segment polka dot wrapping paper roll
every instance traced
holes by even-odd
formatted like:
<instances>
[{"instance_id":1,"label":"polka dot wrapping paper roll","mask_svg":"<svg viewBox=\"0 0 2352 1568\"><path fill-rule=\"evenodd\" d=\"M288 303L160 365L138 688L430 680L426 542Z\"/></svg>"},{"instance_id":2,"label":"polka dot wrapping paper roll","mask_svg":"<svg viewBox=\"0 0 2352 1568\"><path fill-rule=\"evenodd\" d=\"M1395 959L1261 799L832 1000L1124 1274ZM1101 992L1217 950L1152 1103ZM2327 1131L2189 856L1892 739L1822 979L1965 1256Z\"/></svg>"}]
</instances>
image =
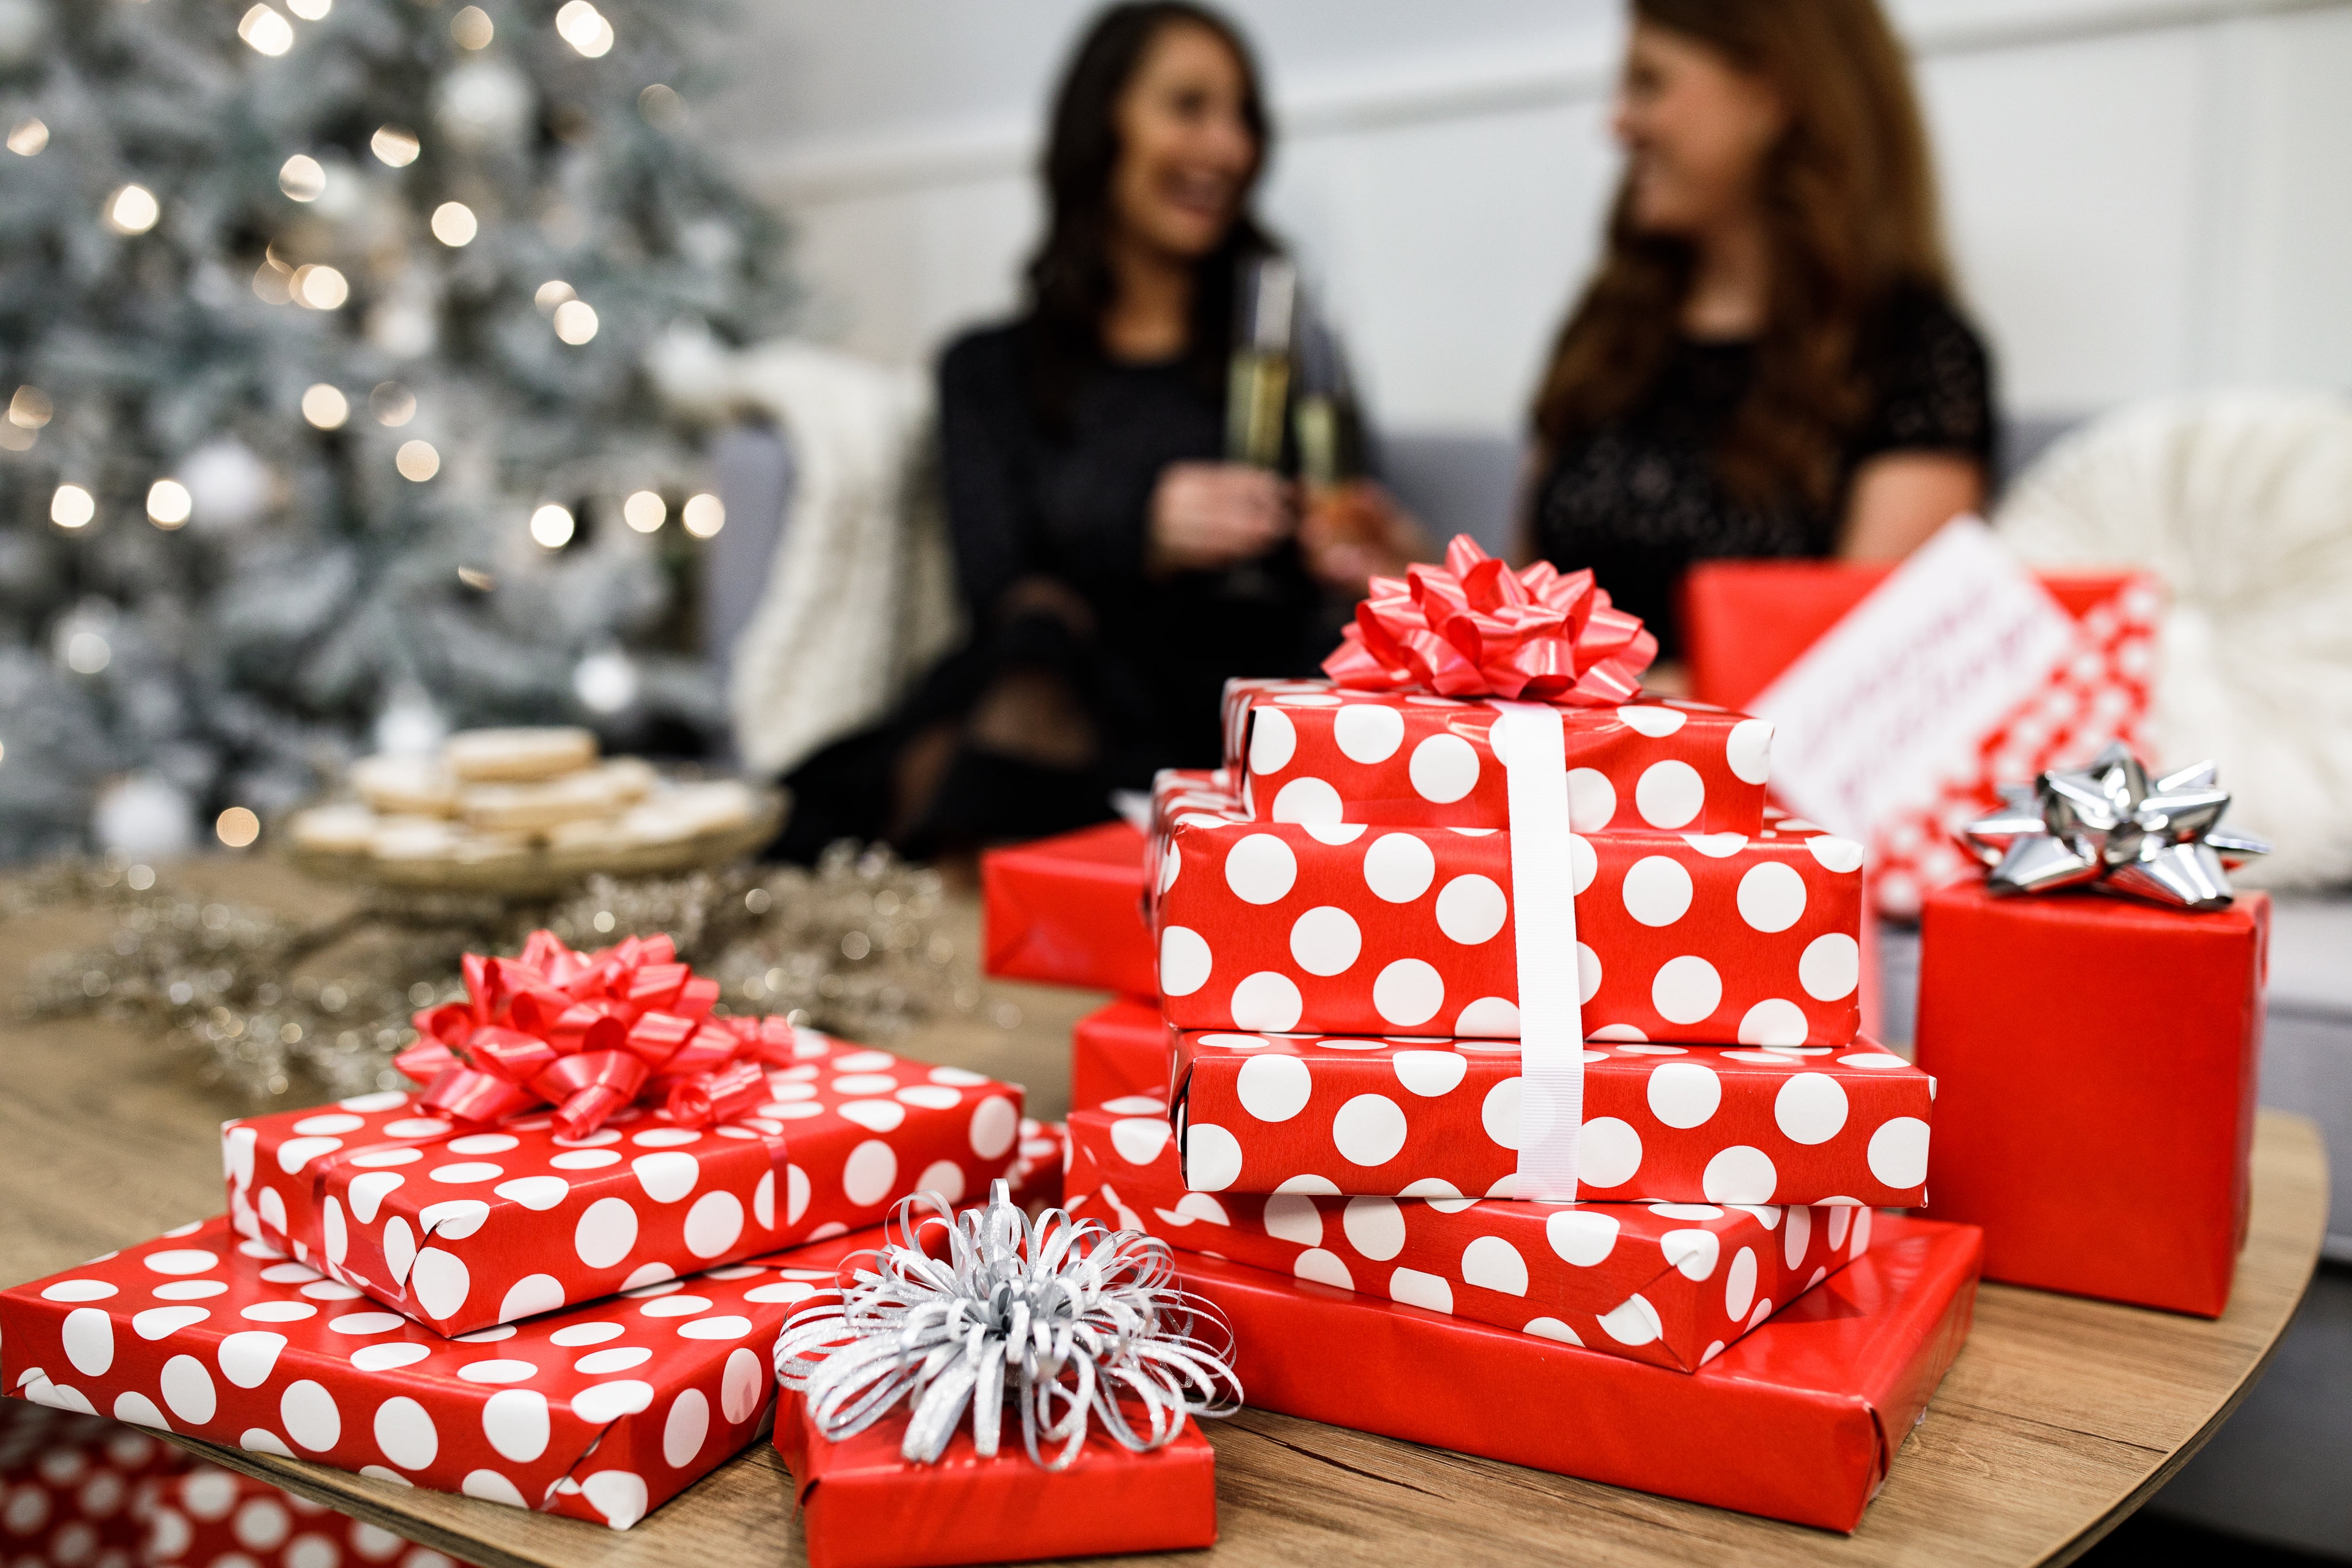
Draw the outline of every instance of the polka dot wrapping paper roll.
<instances>
[{"instance_id":1,"label":"polka dot wrapping paper roll","mask_svg":"<svg viewBox=\"0 0 2352 1568\"><path fill-rule=\"evenodd\" d=\"M365 1303L317 1294L321 1277L237 1236L217 1218L0 1294L0 1389L56 1409L89 1413L398 1481L625 1528L758 1437L773 1389L767 1348L794 1306L832 1279L839 1254L872 1239L861 1232L755 1263L732 1265L453 1341Z\"/></svg>"},{"instance_id":2,"label":"polka dot wrapping paper roll","mask_svg":"<svg viewBox=\"0 0 2352 1568\"><path fill-rule=\"evenodd\" d=\"M1344 821L1386 826L1502 828L1509 826L1504 765L1492 738L1498 709L1486 701L1343 689L1328 682L1250 679L1229 682L1224 710L1227 772L1245 813L1261 820L1301 822ZM1639 697L1621 706L1561 708L1578 831L1688 831L1705 833L1754 833L1760 829L1769 772L1770 724L1707 704Z\"/></svg>"},{"instance_id":3,"label":"polka dot wrapping paper roll","mask_svg":"<svg viewBox=\"0 0 2352 1568\"><path fill-rule=\"evenodd\" d=\"M1198 774L1162 779L1151 875L1160 994L1168 1020L1178 1028L1517 1039L1518 983L1510 834L1484 828L1405 828L1255 820ZM1591 1040L1843 1048L1858 1030L1862 846L1775 813L1754 833L1578 831L1568 836L1578 947L1557 960L1578 967L1585 1036Z\"/></svg>"},{"instance_id":4,"label":"polka dot wrapping paper roll","mask_svg":"<svg viewBox=\"0 0 2352 1568\"><path fill-rule=\"evenodd\" d=\"M1072 1152L1066 1202L1073 1213L1304 1281L1348 1290L1682 1372L1692 1372L1869 1248L1874 1215L1868 1207L1692 1204L1539 1204L1459 1197L1338 1197L1306 1180L1276 1195L1187 1192L1179 1175L1177 1149L1164 1108L1138 1102L1073 1113L1068 1124Z\"/></svg>"},{"instance_id":5,"label":"polka dot wrapping paper roll","mask_svg":"<svg viewBox=\"0 0 2352 1568\"><path fill-rule=\"evenodd\" d=\"M365 1295L443 1333L461 1334L879 1221L898 1198L924 1186L955 1198L982 1194L1019 1158L1022 1090L964 1070L932 1066L798 1030L793 1063L766 1072L768 1101L740 1120L700 1130L674 1124L664 1113L626 1107L590 1135L569 1139L544 1113L470 1128L423 1113L414 1096L394 1091L226 1124L223 1142L232 1223L237 1232L310 1274L308 1299L328 1305Z\"/></svg>"},{"instance_id":6,"label":"polka dot wrapping paper roll","mask_svg":"<svg viewBox=\"0 0 2352 1568\"><path fill-rule=\"evenodd\" d=\"M1586 1049L1580 1199L1684 1203L1813 1204L1834 1199L1888 1208L1924 1206L1935 1080L1864 1038L1848 1048L1741 1048L1593 1043ZM1179 1035L1174 1050L1177 1116L1189 1186L1202 1191L1515 1197L1522 1078L1515 1042L1284 1036L1212 1031Z\"/></svg>"}]
</instances>

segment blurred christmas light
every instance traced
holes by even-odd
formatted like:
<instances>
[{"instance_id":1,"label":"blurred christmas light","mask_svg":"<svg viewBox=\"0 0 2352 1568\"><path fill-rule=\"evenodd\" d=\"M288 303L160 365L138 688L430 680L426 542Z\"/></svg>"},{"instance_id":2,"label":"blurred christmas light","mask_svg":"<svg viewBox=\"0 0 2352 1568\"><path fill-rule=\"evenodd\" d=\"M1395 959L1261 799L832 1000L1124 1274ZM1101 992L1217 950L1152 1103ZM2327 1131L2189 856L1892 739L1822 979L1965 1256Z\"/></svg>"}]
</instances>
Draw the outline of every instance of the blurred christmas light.
<instances>
[{"instance_id":1,"label":"blurred christmas light","mask_svg":"<svg viewBox=\"0 0 2352 1568\"><path fill-rule=\"evenodd\" d=\"M17 453L31 450L37 441L37 432L26 429L4 420L0 420L0 451Z\"/></svg>"},{"instance_id":2,"label":"blurred christmas light","mask_svg":"<svg viewBox=\"0 0 2352 1568\"><path fill-rule=\"evenodd\" d=\"M610 647L587 654L575 667L572 683L574 694L584 707L594 713L608 715L622 711L635 700L640 681L635 663L619 647Z\"/></svg>"},{"instance_id":3,"label":"blurred christmas light","mask_svg":"<svg viewBox=\"0 0 2352 1568\"><path fill-rule=\"evenodd\" d=\"M101 633L93 629L72 632L66 641L65 661L70 670L82 674L96 674L107 668L111 659L110 644Z\"/></svg>"},{"instance_id":4,"label":"blurred christmas light","mask_svg":"<svg viewBox=\"0 0 2352 1568\"><path fill-rule=\"evenodd\" d=\"M287 0L288 8L299 18L309 21L323 20L331 11L332 0Z\"/></svg>"},{"instance_id":5,"label":"blurred christmas light","mask_svg":"<svg viewBox=\"0 0 2352 1568\"><path fill-rule=\"evenodd\" d=\"M680 95L667 84L656 83L643 89L638 98L638 107L642 119L658 130L674 130L683 126L686 117L686 107Z\"/></svg>"},{"instance_id":6,"label":"blurred christmas light","mask_svg":"<svg viewBox=\"0 0 2352 1568\"><path fill-rule=\"evenodd\" d=\"M395 428L405 424L416 413L417 402L413 393L398 382L387 381L377 385L370 393L369 405L372 414L384 426Z\"/></svg>"},{"instance_id":7,"label":"blurred christmas light","mask_svg":"<svg viewBox=\"0 0 2352 1568\"><path fill-rule=\"evenodd\" d=\"M387 124L379 128L371 138L370 149L381 162L394 168L404 167L415 161L421 151L421 142L415 133L396 125Z\"/></svg>"},{"instance_id":8,"label":"blurred christmas light","mask_svg":"<svg viewBox=\"0 0 2352 1568\"><path fill-rule=\"evenodd\" d=\"M292 298L292 283L293 270L272 256L268 256L257 270L252 280L253 290L257 297L268 304L286 304Z\"/></svg>"},{"instance_id":9,"label":"blurred christmas light","mask_svg":"<svg viewBox=\"0 0 2352 1568\"><path fill-rule=\"evenodd\" d=\"M108 200L107 221L117 232L128 235L143 234L153 228L160 217L160 205L153 193L142 185L131 183L121 187Z\"/></svg>"},{"instance_id":10,"label":"blurred christmas light","mask_svg":"<svg viewBox=\"0 0 2352 1568\"><path fill-rule=\"evenodd\" d=\"M575 298L563 301L553 312L554 331L561 340L573 346L583 345L595 338L599 326L599 319L594 308L583 300Z\"/></svg>"},{"instance_id":11,"label":"blurred christmas light","mask_svg":"<svg viewBox=\"0 0 2352 1568\"><path fill-rule=\"evenodd\" d=\"M681 520L688 532L697 538L709 539L720 531L725 522L725 507L716 494L703 492L689 497L681 507Z\"/></svg>"},{"instance_id":12,"label":"blurred christmas light","mask_svg":"<svg viewBox=\"0 0 2352 1568\"><path fill-rule=\"evenodd\" d=\"M540 286L534 295L534 303L542 315L551 315L564 303L576 298L576 292L569 283L560 279L551 279Z\"/></svg>"},{"instance_id":13,"label":"blurred christmas light","mask_svg":"<svg viewBox=\"0 0 2352 1568\"><path fill-rule=\"evenodd\" d=\"M193 510L193 497L187 487L175 479L163 477L150 486L146 501L147 516L157 527L169 530L176 530L190 519Z\"/></svg>"},{"instance_id":14,"label":"blurred christmas light","mask_svg":"<svg viewBox=\"0 0 2352 1568\"><path fill-rule=\"evenodd\" d=\"M457 569L457 576L462 584L478 591L489 591L496 587L496 579L493 573L478 568L468 566L462 566Z\"/></svg>"},{"instance_id":15,"label":"blurred christmas light","mask_svg":"<svg viewBox=\"0 0 2352 1568\"><path fill-rule=\"evenodd\" d=\"M37 387L27 383L17 388L8 405L7 417L10 423L26 430L37 430L47 425L53 416L54 407L51 400Z\"/></svg>"},{"instance_id":16,"label":"blurred christmas light","mask_svg":"<svg viewBox=\"0 0 2352 1568\"><path fill-rule=\"evenodd\" d=\"M572 513L562 506L551 503L540 507L531 515L529 525L530 534L535 543L551 551L561 549L571 541L575 532L575 523Z\"/></svg>"},{"instance_id":17,"label":"blurred christmas light","mask_svg":"<svg viewBox=\"0 0 2352 1568\"><path fill-rule=\"evenodd\" d=\"M58 486L53 495L50 510L51 520L62 528L78 529L89 524L95 517L95 501L89 491L79 486L68 483Z\"/></svg>"},{"instance_id":18,"label":"blurred christmas light","mask_svg":"<svg viewBox=\"0 0 2352 1568\"><path fill-rule=\"evenodd\" d=\"M238 36L257 51L268 57L282 57L292 46L296 38L291 24L280 14L266 4L256 4L243 15L237 27Z\"/></svg>"},{"instance_id":19,"label":"blurred christmas light","mask_svg":"<svg viewBox=\"0 0 2352 1568\"><path fill-rule=\"evenodd\" d=\"M329 310L340 308L349 298L349 284L343 274L331 266L313 264L296 268L290 280L292 294L297 302L311 309Z\"/></svg>"},{"instance_id":20,"label":"blurred christmas light","mask_svg":"<svg viewBox=\"0 0 2352 1568\"><path fill-rule=\"evenodd\" d=\"M436 239L453 248L465 246L476 237L478 224L472 210L462 203L452 201L443 204L435 210L430 220L431 230Z\"/></svg>"},{"instance_id":21,"label":"blurred christmas light","mask_svg":"<svg viewBox=\"0 0 2352 1568\"><path fill-rule=\"evenodd\" d=\"M326 187L326 172L319 161L310 155L299 153L286 160L278 175L281 190L289 199L299 203L311 203L323 194Z\"/></svg>"},{"instance_id":22,"label":"blurred christmas light","mask_svg":"<svg viewBox=\"0 0 2352 1568\"><path fill-rule=\"evenodd\" d=\"M440 469L440 456L433 445L424 440L412 440L402 444L395 455L395 467L403 476L414 482L422 483L434 477Z\"/></svg>"},{"instance_id":23,"label":"blurred christmas light","mask_svg":"<svg viewBox=\"0 0 2352 1568\"><path fill-rule=\"evenodd\" d=\"M242 806L235 806L223 810L216 819L215 833L222 844L232 849L244 849L255 842L260 833L260 822L255 812Z\"/></svg>"},{"instance_id":24,"label":"blurred christmas light","mask_svg":"<svg viewBox=\"0 0 2352 1568\"><path fill-rule=\"evenodd\" d=\"M27 158L37 155L46 148L49 141L49 130L38 118L27 118L16 125L7 136L6 146L10 152Z\"/></svg>"},{"instance_id":25,"label":"blurred christmas light","mask_svg":"<svg viewBox=\"0 0 2352 1568\"><path fill-rule=\"evenodd\" d=\"M570 0L556 13L555 25L559 35L581 55L590 58L600 57L611 50L615 40L612 26L589 0Z\"/></svg>"},{"instance_id":26,"label":"blurred christmas light","mask_svg":"<svg viewBox=\"0 0 2352 1568\"><path fill-rule=\"evenodd\" d=\"M667 505L659 495L648 490L642 490L632 494L625 498L622 509L624 519L630 528L637 532L648 534L657 531L667 518Z\"/></svg>"},{"instance_id":27,"label":"blurred christmas light","mask_svg":"<svg viewBox=\"0 0 2352 1568\"><path fill-rule=\"evenodd\" d=\"M488 47L494 39L495 30L491 18L478 5L468 5L452 17L449 28L453 40L467 50L479 50Z\"/></svg>"},{"instance_id":28,"label":"blurred christmas light","mask_svg":"<svg viewBox=\"0 0 2352 1568\"><path fill-rule=\"evenodd\" d=\"M304 391L300 404L302 413L308 423L322 431L341 428L349 415L349 402L339 389L328 382L313 383Z\"/></svg>"}]
</instances>

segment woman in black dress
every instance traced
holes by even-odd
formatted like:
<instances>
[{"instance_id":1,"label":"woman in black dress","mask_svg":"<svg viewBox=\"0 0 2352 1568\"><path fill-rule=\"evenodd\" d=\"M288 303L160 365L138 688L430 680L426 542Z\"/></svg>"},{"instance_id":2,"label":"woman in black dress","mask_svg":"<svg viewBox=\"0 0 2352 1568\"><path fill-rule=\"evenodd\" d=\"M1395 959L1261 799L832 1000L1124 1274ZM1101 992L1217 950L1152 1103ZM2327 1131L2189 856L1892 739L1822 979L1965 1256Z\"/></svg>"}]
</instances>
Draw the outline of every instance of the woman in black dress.
<instances>
[{"instance_id":1,"label":"woman in black dress","mask_svg":"<svg viewBox=\"0 0 2352 1568\"><path fill-rule=\"evenodd\" d=\"M1619 605L1645 619L1669 662L1680 650L1675 590L1694 560L1727 557L1901 558L1951 517L1982 504L1991 455L1990 372L1985 350L1954 301L1938 230L1929 153L1900 48L1873 0L1633 0L1632 36L1614 122L1628 158L1600 264L1560 336L1533 410L1538 455L1525 510L1528 553L1594 571Z\"/></svg>"},{"instance_id":2,"label":"woman in black dress","mask_svg":"<svg viewBox=\"0 0 2352 1568\"><path fill-rule=\"evenodd\" d=\"M971 641L933 673L890 727L823 752L793 779L800 803L782 852L805 858L832 838L887 836L916 855L1035 835L1108 818L1112 788L1145 788L1159 767L1217 762L1219 694L1229 674L1312 674L1366 577L1402 570L1414 534L1375 488L1360 487L1302 514L1296 486L1283 475L1223 459L1238 268L1276 248L1246 207L1267 152L1268 130L1256 78L1242 39L1223 18L1192 4L1113 5L1081 40L1056 94L1045 170L1050 228L1028 270L1029 307L1015 321L965 334L945 351L939 382L943 488Z\"/></svg>"}]
</instances>

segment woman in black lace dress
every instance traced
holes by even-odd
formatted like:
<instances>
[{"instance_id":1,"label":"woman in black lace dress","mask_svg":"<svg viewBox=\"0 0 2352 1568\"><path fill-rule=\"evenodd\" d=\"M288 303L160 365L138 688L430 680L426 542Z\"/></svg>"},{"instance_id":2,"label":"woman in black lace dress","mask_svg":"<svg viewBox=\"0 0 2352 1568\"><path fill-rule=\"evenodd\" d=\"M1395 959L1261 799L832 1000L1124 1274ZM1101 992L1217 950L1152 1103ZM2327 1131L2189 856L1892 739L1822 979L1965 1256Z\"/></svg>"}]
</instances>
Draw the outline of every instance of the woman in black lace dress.
<instances>
[{"instance_id":1,"label":"woman in black lace dress","mask_svg":"<svg viewBox=\"0 0 2352 1568\"><path fill-rule=\"evenodd\" d=\"M1990 373L1985 349L1954 301L1940 243L1928 151L1900 50L1874 0L1633 0L1633 27L1614 123L1628 157L1600 264L1560 336L1534 410L1538 457L1524 512L1528 550L1568 569L1591 566L1618 602L1658 633L1664 661L1679 653L1675 591L1693 561L1728 557L1900 558L1951 517L1982 504L1991 454Z\"/></svg>"}]
</instances>

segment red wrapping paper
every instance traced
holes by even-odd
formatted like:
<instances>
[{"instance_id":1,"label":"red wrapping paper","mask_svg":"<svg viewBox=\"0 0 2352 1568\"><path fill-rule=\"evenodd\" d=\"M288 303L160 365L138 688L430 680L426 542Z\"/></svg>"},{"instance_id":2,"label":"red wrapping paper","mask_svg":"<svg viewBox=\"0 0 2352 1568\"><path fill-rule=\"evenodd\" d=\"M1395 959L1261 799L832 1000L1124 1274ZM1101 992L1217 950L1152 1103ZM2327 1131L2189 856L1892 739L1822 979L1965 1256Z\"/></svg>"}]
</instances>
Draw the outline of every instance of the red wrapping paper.
<instances>
[{"instance_id":1,"label":"red wrapping paper","mask_svg":"<svg viewBox=\"0 0 2352 1568\"><path fill-rule=\"evenodd\" d=\"M184 1472L190 1462L182 1450L108 1419L47 1408L14 1399L0 1401L0 1555L15 1568L128 1563L144 1541L152 1498L164 1482Z\"/></svg>"},{"instance_id":2,"label":"red wrapping paper","mask_svg":"<svg viewBox=\"0 0 2352 1568\"><path fill-rule=\"evenodd\" d=\"M1151 940L1142 917L1144 834L1121 821L989 852L982 857L985 971L999 977L1150 995L1156 989Z\"/></svg>"},{"instance_id":3,"label":"red wrapping paper","mask_svg":"<svg viewBox=\"0 0 2352 1568\"><path fill-rule=\"evenodd\" d=\"M1517 1038L1518 989L1509 834L1492 831L1237 821L1202 810L1176 809L1168 823L1155 877L1154 925L1165 1016L1180 1029ZM1754 836L1646 833L1571 834L1579 952L1559 957L1580 967L1585 1036L1596 1040L1844 1047L1857 1032L1861 846L1785 817Z\"/></svg>"},{"instance_id":4,"label":"red wrapping paper","mask_svg":"<svg viewBox=\"0 0 2352 1568\"><path fill-rule=\"evenodd\" d=\"M226 1444L625 1528L753 1439L773 1391L768 1345L793 1307L817 1288L782 1258L729 1267L456 1340L445 1339L234 1233L220 1217L0 1294L0 1388L57 1408L92 1412Z\"/></svg>"},{"instance_id":5,"label":"red wrapping paper","mask_svg":"<svg viewBox=\"0 0 2352 1568\"><path fill-rule=\"evenodd\" d=\"M1060 1204L1067 1157L1066 1127L1063 1123L1042 1123L1031 1118L1022 1119L1018 1157L1007 1176L1012 1201L1032 1216Z\"/></svg>"},{"instance_id":6,"label":"red wrapping paper","mask_svg":"<svg viewBox=\"0 0 2352 1568\"><path fill-rule=\"evenodd\" d=\"M2247 1226L2270 907L2265 894L2242 893L2227 911L2198 915L2084 893L1995 898L1976 882L1937 891L1925 904L1916 1061L1938 1078L1935 1211L1983 1227L1987 1278L2212 1317L2223 1312Z\"/></svg>"},{"instance_id":7,"label":"red wrapping paper","mask_svg":"<svg viewBox=\"0 0 2352 1568\"><path fill-rule=\"evenodd\" d=\"M230 1122L223 1128L232 1218L236 1229L447 1334L462 1333L880 1220L892 1202L919 1187L978 1196L1016 1159L1022 1090L960 1069L932 1067L801 1030L793 1064L767 1073L769 1100L745 1119L705 1130L676 1126L664 1113L627 1107L586 1139L567 1139L543 1113L483 1129L420 1114L414 1097L389 1091L320 1107Z\"/></svg>"},{"instance_id":8,"label":"red wrapping paper","mask_svg":"<svg viewBox=\"0 0 2352 1568\"><path fill-rule=\"evenodd\" d=\"M1488 740L1498 710L1483 700L1350 690L1323 681L1238 680L1228 683L1225 699L1226 768L1249 816L1264 821L1361 822L1387 826L1505 828L1509 825L1505 769ZM1638 698L1621 706L1562 708L1573 822L1578 831L1646 830L1752 833L1759 830L1769 773L1770 724L1706 704L1679 699Z\"/></svg>"},{"instance_id":9,"label":"red wrapping paper","mask_svg":"<svg viewBox=\"0 0 2352 1568\"><path fill-rule=\"evenodd\" d=\"M1342 1197L1307 1189L1273 1196L1185 1192L1164 1115L1121 1115L1106 1108L1072 1113L1068 1208L1113 1227L1145 1230L1178 1249L1195 1250L1662 1367L1691 1372L1869 1248L1874 1212L1866 1207L1608 1204L1551 1205L1496 1200Z\"/></svg>"},{"instance_id":10,"label":"red wrapping paper","mask_svg":"<svg viewBox=\"0 0 2352 1568\"><path fill-rule=\"evenodd\" d=\"M1875 1207L1923 1206L1935 1081L1864 1038L1847 1050L1711 1048L1633 1044L1587 1049L1579 1197L1591 1200L1785 1204L1845 1200ZM1220 1192L1333 1191L1347 1194L1515 1196L1519 1068L1515 1042L1349 1039L1190 1032L1176 1037L1176 1117L1191 1188Z\"/></svg>"},{"instance_id":11,"label":"red wrapping paper","mask_svg":"<svg viewBox=\"0 0 2352 1568\"><path fill-rule=\"evenodd\" d=\"M1164 1098L1169 1087L1170 1037L1157 1003L1120 998L1080 1019L1073 1030L1070 1103L1075 1105L1096 1105L1125 1096L1139 1094Z\"/></svg>"},{"instance_id":12,"label":"red wrapping paper","mask_svg":"<svg viewBox=\"0 0 2352 1568\"><path fill-rule=\"evenodd\" d=\"M1177 1254L1184 1282L1223 1310L1237 1333L1237 1370L1254 1406L1564 1474L1834 1531L1853 1531L1966 1339L1971 1321L1979 1252L1979 1232L1969 1227L1883 1216L1870 1251L1691 1376L1668 1376L1655 1368L1194 1253Z\"/></svg>"},{"instance_id":13,"label":"red wrapping paper","mask_svg":"<svg viewBox=\"0 0 2352 1568\"><path fill-rule=\"evenodd\" d=\"M810 1568L905 1568L1202 1548L1216 1541L1214 1451L1194 1421L1164 1448L1137 1455L1095 1431L1069 1469L1051 1473L1029 1461L1015 1417L1003 1427L996 1457L978 1456L967 1420L935 1465L910 1464L898 1455L907 1420L901 1413L841 1442L829 1442L811 1431L801 1399L788 1394L779 1405L774 1440L793 1479Z\"/></svg>"},{"instance_id":14,"label":"red wrapping paper","mask_svg":"<svg viewBox=\"0 0 2352 1568\"><path fill-rule=\"evenodd\" d=\"M208 1463L192 1462L184 1473L156 1487L143 1511L145 1537L140 1560L148 1568L355 1568L382 1563L386 1568L453 1568L453 1560L437 1552L413 1545L389 1531L341 1514L283 1490Z\"/></svg>"}]
</instances>

